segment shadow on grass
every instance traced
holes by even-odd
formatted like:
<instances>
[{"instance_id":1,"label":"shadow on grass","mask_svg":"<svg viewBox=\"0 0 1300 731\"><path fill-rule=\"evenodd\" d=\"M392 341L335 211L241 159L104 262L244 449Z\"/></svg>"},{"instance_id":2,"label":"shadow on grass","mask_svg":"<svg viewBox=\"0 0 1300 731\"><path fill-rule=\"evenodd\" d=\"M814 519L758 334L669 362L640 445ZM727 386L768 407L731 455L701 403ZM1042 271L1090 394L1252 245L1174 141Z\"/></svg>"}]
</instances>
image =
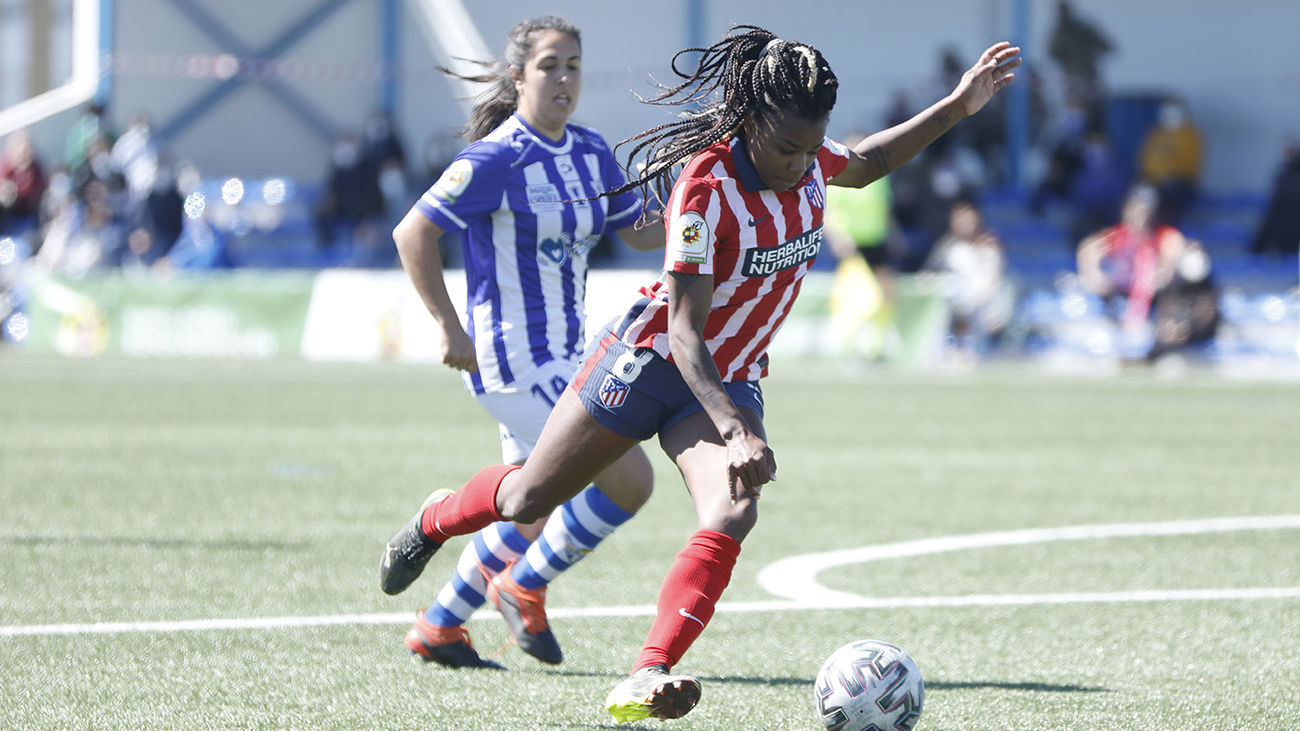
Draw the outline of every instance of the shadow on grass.
<instances>
[{"instance_id":1,"label":"shadow on grass","mask_svg":"<svg viewBox=\"0 0 1300 731\"><path fill-rule=\"evenodd\" d=\"M926 690L995 689L1052 693L1107 693L1113 692L1110 688L1062 684L1023 682L981 681L926 681ZM648 719L644 722L622 725L611 722L567 722L561 721L539 724L537 728L572 729L617 729L621 731L657 731L664 728L660 720ZM703 683L764 685L769 686L805 686L811 688L814 682L812 678L798 677L735 677L697 676ZM609 678L612 683L624 677L619 673L573 669L559 670L538 668L539 671L558 676L576 677Z\"/></svg>"},{"instance_id":2,"label":"shadow on grass","mask_svg":"<svg viewBox=\"0 0 1300 731\"><path fill-rule=\"evenodd\" d=\"M985 681L935 681L925 680L926 690L996 689L1040 692L1063 693L1105 693L1112 692L1110 688L1088 686L1025 682ZM796 677L696 676L703 683L778 686L812 686L815 680L807 677ZM625 677L620 673L572 669L556 670L538 668L543 672L559 676L578 677L609 678L613 684Z\"/></svg>"},{"instance_id":3,"label":"shadow on grass","mask_svg":"<svg viewBox=\"0 0 1300 731\"><path fill-rule=\"evenodd\" d=\"M293 552L306 550L313 545L305 541L250 540L244 539L210 539L154 538L127 536L90 536L0 535L0 545L48 547L93 548L134 548L156 550L179 550L256 552L275 551Z\"/></svg>"},{"instance_id":4,"label":"shadow on grass","mask_svg":"<svg viewBox=\"0 0 1300 731\"><path fill-rule=\"evenodd\" d=\"M925 683L926 690L992 689L1017 690L1039 692L1070 693L1107 693L1113 692L1110 688L1025 682L1020 683L1012 682L977 681L927 681Z\"/></svg>"}]
</instances>

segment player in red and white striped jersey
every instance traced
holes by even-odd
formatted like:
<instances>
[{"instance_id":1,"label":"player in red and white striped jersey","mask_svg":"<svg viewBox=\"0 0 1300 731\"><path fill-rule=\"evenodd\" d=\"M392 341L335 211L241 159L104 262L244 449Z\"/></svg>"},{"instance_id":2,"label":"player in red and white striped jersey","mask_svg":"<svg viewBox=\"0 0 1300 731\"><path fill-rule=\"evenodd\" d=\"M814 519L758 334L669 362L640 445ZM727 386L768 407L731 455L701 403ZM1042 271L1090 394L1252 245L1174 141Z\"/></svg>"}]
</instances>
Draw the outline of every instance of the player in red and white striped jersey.
<instances>
[{"instance_id":1,"label":"player in red and white striped jersey","mask_svg":"<svg viewBox=\"0 0 1300 731\"><path fill-rule=\"evenodd\" d=\"M1001 42L986 49L950 94L908 121L872 135L850 150L824 136L840 84L822 54L807 44L784 40L759 27L740 26L709 48L678 52L672 69L684 80L648 101L662 105L712 104L631 138L630 161L645 153L642 175L607 195L653 185L660 200L667 196L665 272L658 282L641 290L641 300L590 342L582 367L555 406L527 463L520 470L498 465L480 471L456 493L428 506L388 546L395 572L421 565L442 542L502 519L525 521L541 517L584 487L591 477L639 442L657 434L664 452L677 464L697 509L698 528L674 561L661 588L656 616L631 674L608 695L605 706L618 721L684 716L701 697L697 679L669 673L710 620L746 537L757 521L759 492L776 474L775 454L766 443L760 377L766 372L767 348L798 293L799 283L819 250L826 183L859 188L897 169L963 118L978 111L1014 77L1020 49ZM697 60L689 73L676 66L684 53Z\"/></svg>"},{"instance_id":2,"label":"player in red and white striped jersey","mask_svg":"<svg viewBox=\"0 0 1300 731\"><path fill-rule=\"evenodd\" d=\"M852 158L847 148L828 139L822 144L813 163L790 189L772 190L763 183L745 151L745 142L738 136L710 147L689 161L669 201L670 240L665 269L674 273L713 276L714 286L703 336L723 381L756 381L767 373L766 350L798 295L800 281L815 261L821 242L826 183L844 170ZM618 335L630 346L650 348L672 362L668 331L669 287L666 277L641 290L645 298L632 308L637 314Z\"/></svg>"}]
</instances>

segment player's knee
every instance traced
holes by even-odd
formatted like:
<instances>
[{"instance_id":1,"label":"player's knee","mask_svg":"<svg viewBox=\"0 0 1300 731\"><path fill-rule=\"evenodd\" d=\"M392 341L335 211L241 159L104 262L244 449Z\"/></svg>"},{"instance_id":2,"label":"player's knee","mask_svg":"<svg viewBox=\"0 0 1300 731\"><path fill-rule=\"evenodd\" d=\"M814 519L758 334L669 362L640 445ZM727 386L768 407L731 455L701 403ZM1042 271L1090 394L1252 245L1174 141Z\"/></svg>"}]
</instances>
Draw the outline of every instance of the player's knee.
<instances>
[{"instance_id":1,"label":"player's knee","mask_svg":"<svg viewBox=\"0 0 1300 731\"><path fill-rule=\"evenodd\" d=\"M597 477L595 485L608 499L621 509L630 513L635 513L648 501L653 492L654 482L653 470L650 461L642 454L629 453L609 470Z\"/></svg>"},{"instance_id":2,"label":"player's knee","mask_svg":"<svg viewBox=\"0 0 1300 731\"><path fill-rule=\"evenodd\" d=\"M548 516L557 504L545 491L535 486L512 483L507 490L504 484L497 497L498 508L505 519L521 523L532 523Z\"/></svg>"},{"instance_id":3,"label":"player's knee","mask_svg":"<svg viewBox=\"0 0 1300 731\"><path fill-rule=\"evenodd\" d=\"M701 515L699 527L706 530L711 530L724 533L734 538L738 541L742 541L757 523L758 515L756 500L744 500L714 514Z\"/></svg>"}]
</instances>

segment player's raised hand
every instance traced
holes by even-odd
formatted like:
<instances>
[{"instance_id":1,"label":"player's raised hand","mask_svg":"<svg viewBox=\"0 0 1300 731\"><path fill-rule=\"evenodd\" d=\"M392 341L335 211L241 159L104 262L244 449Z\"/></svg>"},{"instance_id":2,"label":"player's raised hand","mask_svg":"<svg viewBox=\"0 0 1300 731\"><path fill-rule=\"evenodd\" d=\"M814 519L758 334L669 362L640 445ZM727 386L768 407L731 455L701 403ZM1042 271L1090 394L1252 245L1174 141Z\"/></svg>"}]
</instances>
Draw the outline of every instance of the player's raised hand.
<instances>
[{"instance_id":1,"label":"player's raised hand","mask_svg":"<svg viewBox=\"0 0 1300 731\"><path fill-rule=\"evenodd\" d=\"M972 115L980 110L1001 89L1011 82L1015 77L1013 70L1021 64L1020 48L1004 41L993 45L984 51L977 62L965 72L953 93L959 100L967 116Z\"/></svg>"}]
</instances>

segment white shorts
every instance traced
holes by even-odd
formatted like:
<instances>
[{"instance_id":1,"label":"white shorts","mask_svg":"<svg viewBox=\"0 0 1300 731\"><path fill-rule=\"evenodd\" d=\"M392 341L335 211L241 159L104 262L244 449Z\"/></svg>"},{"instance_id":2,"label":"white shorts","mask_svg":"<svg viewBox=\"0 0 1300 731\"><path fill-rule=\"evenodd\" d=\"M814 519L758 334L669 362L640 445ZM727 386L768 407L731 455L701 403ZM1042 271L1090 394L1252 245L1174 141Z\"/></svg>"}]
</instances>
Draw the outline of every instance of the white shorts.
<instances>
[{"instance_id":1,"label":"white shorts","mask_svg":"<svg viewBox=\"0 0 1300 731\"><path fill-rule=\"evenodd\" d=\"M474 395L478 402L499 425L503 462L509 464L522 462L532 451L551 411L582 361L576 359L570 360L553 360L541 366L510 384L506 389Z\"/></svg>"}]
</instances>

